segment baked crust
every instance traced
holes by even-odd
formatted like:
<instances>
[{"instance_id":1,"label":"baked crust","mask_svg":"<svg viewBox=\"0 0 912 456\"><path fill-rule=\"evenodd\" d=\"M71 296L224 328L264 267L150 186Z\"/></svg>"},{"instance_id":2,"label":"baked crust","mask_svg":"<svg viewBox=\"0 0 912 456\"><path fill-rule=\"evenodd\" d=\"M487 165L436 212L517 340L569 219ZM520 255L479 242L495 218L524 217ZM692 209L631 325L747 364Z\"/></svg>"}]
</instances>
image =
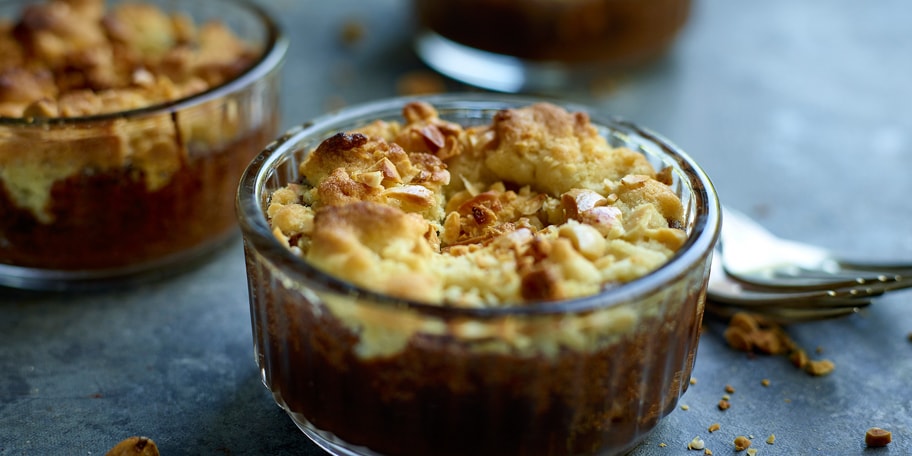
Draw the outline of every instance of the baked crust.
<instances>
[{"instance_id":1,"label":"baked crust","mask_svg":"<svg viewBox=\"0 0 912 456\"><path fill-rule=\"evenodd\" d=\"M412 102L403 109L404 124L379 120L357 131L339 133L322 142L300 165L302 180L273 193L268 212L276 237L320 269L363 287L402 298L449 305L496 306L585 296L644 275L666 262L685 240L682 201L641 153L609 146L583 112L572 113L547 102L498 112L489 125L465 127L440 119L435 109L425 102Z\"/></svg>"},{"instance_id":2,"label":"baked crust","mask_svg":"<svg viewBox=\"0 0 912 456\"><path fill-rule=\"evenodd\" d=\"M75 117L123 111L158 104L195 94L225 82L251 65L259 53L238 38L223 23L213 22L197 25L188 17L178 14L169 14L151 4L137 3L119 4L106 11L104 0L52 0L25 6L16 22L0 19L0 117Z\"/></svg>"}]
</instances>

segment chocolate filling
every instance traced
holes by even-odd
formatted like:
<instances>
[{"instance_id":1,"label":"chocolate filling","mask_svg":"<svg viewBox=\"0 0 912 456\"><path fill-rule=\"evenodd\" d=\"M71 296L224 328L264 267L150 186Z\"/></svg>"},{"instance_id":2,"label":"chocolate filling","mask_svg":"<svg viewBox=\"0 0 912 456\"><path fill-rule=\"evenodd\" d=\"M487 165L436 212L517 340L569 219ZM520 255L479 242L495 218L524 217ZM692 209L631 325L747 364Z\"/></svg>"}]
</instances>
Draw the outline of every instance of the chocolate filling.
<instances>
[{"instance_id":1,"label":"chocolate filling","mask_svg":"<svg viewBox=\"0 0 912 456\"><path fill-rule=\"evenodd\" d=\"M448 336L414 335L404 350L392 355L363 360L354 350L359 338L328 310L284 289L264 285L278 282L248 256L254 295L253 314L257 351L267 384L296 421L331 433L350 444L364 446L385 455L555 455L598 454L630 449L642 440L662 416L668 414L687 387L696 352L702 307L696 290L657 317L644 317L636 328L618 340L593 351L565 349L556 356L479 352L471 343Z\"/></svg>"}]
</instances>

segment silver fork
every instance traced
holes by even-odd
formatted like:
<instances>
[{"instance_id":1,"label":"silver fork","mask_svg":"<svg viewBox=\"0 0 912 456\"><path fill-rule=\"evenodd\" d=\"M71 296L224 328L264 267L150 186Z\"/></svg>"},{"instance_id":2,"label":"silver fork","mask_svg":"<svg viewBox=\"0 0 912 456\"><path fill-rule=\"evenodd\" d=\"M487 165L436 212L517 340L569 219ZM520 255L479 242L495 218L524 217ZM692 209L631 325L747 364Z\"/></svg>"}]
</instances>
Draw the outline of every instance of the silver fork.
<instances>
[{"instance_id":1,"label":"silver fork","mask_svg":"<svg viewBox=\"0 0 912 456\"><path fill-rule=\"evenodd\" d=\"M723 207L723 224L720 242L722 264L726 272L739 281L756 287L789 290L827 289L835 287L862 285L882 287L887 291L895 287L904 288L912 277L912 262L881 263L852 261L840 258L828 250L815 246L777 237L747 216L735 210Z\"/></svg>"},{"instance_id":2,"label":"silver fork","mask_svg":"<svg viewBox=\"0 0 912 456\"><path fill-rule=\"evenodd\" d=\"M718 248L713 256L710 275L708 282L706 310L709 314L722 318L729 318L739 312L747 312L766 316L769 320L781 323L804 322L842 317L850 315L871 304L873 298L882 294L870 289L862 288L821 289L799 291L753 288L727 274L722 264L721 255Z\"/></svg>"},{"instance_id":3,"label":"silver fork","mask_svg":"<svg viewBox=\"0 0 912 456\"><path fill-rule=\"evenodd\" d=\"M753 312L783 323L816 320L847 316L871 304L873 299L889 291L912 287L912 264L880 264L843 261L821 248L778 238L744 215L730 209L723 208L723 226L720 244L715 251L708 287L707 311L717 316L728 317L739 311Z\"/></svg>"}]
</instances>

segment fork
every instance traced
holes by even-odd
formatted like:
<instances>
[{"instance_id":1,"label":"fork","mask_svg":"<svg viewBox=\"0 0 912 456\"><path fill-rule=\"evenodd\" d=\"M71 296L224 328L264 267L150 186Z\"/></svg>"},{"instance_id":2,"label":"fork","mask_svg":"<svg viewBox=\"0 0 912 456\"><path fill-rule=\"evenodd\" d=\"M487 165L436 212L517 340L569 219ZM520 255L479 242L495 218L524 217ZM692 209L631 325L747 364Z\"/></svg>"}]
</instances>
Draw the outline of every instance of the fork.
<instances>
[{"instance_id":1,"label":"fork","mask_svg":"<svg viewBox=\"0 0 912 456\"><path fill-rule=\"evenodd\" d=\"M722 265L727 273L739 281L756 287L786 290L826 289L845 286L868 285L883 287L886 291L896 288L904 288L912 277L912 262L881 263L852 261L840 258L831 252L820 247L777 237L744 214L735 210L723 207L723 224L720 241Z\"/></svg>"},{"instance_id":2,"label":"fork","mask_svg":"<svg viewBox=\"0 0 912 456\"><path fill-rule=\"evenodd\" d=\"M765 288L755 288L737 280L726 272L722 264L720 253L717 248L714 253L707 288L706 310L709 314L726 319L739 312L746 312L763 315L768 319L780 323L795 323L836 318L850 315L871 304L873 298L883 293L867 288L852 288L794 291Z\"/></svg>"},{"instance_id":3,"label":"fork","mask_svg":"<svg viewBox=\"0 0 912 456\"><path fill-rule=\"evenodd\" d=\"M714 252L707 292L707 310L716 316L729 317L739 311L753 312L782 323L818 320L850 315L871 304L873 299L889 291L912 287L912 264L895 263L885 264L851 262L837 259L832 253L818 247L778 238L743 214L723 207L723 224L721 239Z\"/></svg>"}]
</instances>

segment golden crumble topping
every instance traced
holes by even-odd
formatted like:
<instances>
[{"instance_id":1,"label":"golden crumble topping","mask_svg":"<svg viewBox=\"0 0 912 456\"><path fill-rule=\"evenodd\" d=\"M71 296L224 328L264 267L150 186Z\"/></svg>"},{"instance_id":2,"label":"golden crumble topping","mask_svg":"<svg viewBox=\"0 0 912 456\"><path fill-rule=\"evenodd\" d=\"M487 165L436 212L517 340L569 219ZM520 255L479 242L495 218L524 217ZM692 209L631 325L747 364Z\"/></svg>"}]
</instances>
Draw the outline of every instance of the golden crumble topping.
<instances>
[{"instance_id":1,"label":"golden crumble topping","mask_svg":"<svg viewBox=\"0 0 912 456\"><path fill-rule=\"evenodd\" d=\"M623 148L612 148L583 113L572 113L549 103L499 111L488 125L465 127L439 118L434 106L414 101L403 108L403 124L378 120L358 130L339 133L318 145L299 166L302 180L273 192L267 213L277 238L311 263L330 274L385 294L427 302L467 306L492 306L584 296L639 277L664 264L685 240L682 203L661 172L657 172L642 154Z\"/></svg>"},{"instance_id":2,"label":"golden crumble topping","mask_svg":"<svg viewBox=\"0 0 912 456\"><path fill-rule=\"evenodd\" d=\"M169 14L155 6L139 2L119 4L106 11L104 0L52 0L25 6L18 20L0 19L0 117L72 117L122 111L156 104L192 95L224 82L250 66L258 54L220 22L209 22L197 25L188 17L180 14Z\"/></svg>"}]
</instances>

